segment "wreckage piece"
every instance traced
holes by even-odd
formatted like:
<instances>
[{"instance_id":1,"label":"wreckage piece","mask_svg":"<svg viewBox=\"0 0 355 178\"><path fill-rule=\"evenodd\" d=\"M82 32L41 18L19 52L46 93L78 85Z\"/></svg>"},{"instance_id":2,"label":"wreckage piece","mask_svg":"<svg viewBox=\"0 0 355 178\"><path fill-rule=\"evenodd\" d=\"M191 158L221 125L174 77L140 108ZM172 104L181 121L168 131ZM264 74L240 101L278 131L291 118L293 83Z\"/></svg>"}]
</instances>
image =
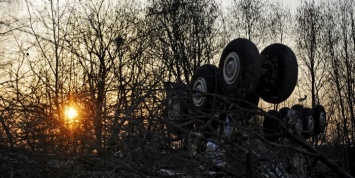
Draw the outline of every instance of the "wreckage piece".
<instances>
[{"instance_id":1,"label":"wreckage piece","mask_svg":"<svg viewBox=\"0 0 355 178\"><path fill-rule=\"evenodd\" d=\"M279 137L275 134L281 133L282 130L278 123L274 120L274 118L267 116L264 117L263 126L263 131L265 135L265 138L269 141L273 142L277 140ZM269 110L271 111L266 112L270 115L277 118L277 119L282 120L282 116L281 115L278 111L274 110Z\"/></svg>"},{"instance_id":2,"label":"wreckage piece","mask_svg":"<svg viewBox=\"0 0 355 178\"><path fill-rule=\"evenodd\" d=\"M184 129L190 130L193 126L194 125L188 121L190 121L189 116L188 108L189 102L187 91L188 91L188 86L185 84L181 82L176 82L178 83L165 83L165 87L167 91L167 103L166 114L168 122L167 126L169 131L175 134L180 135L181 135Z\"/></svg>"},{"instance_id":3,"label":"wreckage piece","mask_svg":"<svg viewBox=\"0 0 355 178\"><path fill-rule=\"evenodd\" d=\"M314 117L313 110L305 107L306 108L301 109L300 113L301 113L303 125L302 124L303 129L303 133L302 134L305 139L308 139L314 136L314 128L315 130Z\"/></svg>"},{"instance_id":4,"label":"wreckage piece","mask_svg":"<svg viewBox=\"0 0 355 178\"><path fill-rule=\"evenodd\" d=\"M227 44L222 53L219 63L219 83L222 93L227 96L237 99L242 99L255 91L257 85L259 81L260 72L261 64L259 52L255 44L247 39L239 38L233 40Z\"/></svg>"},{"instance_id":5,"label":"wreckage piece","mask_svg":"<svg viewBox=\"0 0 355 178\"><path fill-rule=\"evenodd\" d=\"M192 92L191 102L190 102L193 108L193 109L204 112L209 113L213 112L216 107L217 101L216 94L220 93L220 91L218 85L217 73L218 69L215 65L206 64L197 68L194 73L192 77L191 82L189 86Z\"/></svg>"},{"instance_id":6,"label":"wreckage piece","mask_svg":"<svg viewBox=\"0 0 355 178\"><path fill-rule=\"evenodd\" d=\"M288 111L291 109L287 107L282 107L284 108L279 109L279 113L281 114L282 119L284 123L287 123L287 119L286 121L287 117L286 118Z\"/></svg>"},{"instance_id":7,"label":"wreckage piece","mask_svg":"<svg viewBox=\"0 0 355 178\"><path fill-rule=\"evenodd\" d=\"M267 102L276 104L284 101L290 96L294 89L296 85L298 76L298 66L296 57L294 53L288 46L281 44L276 44L268 45L261 53L261 60L262 62L260 79L256 90L262 99Z\"/></svg>"},{"instance_id":8,"label":"wreckage piece","mask_svg":"<svg viewBox=\"0 0 355 178\"><path fill-rule=\"evenodd\" d=\"M324 107L321 105L315 105L312 109L314 117L314 133L315 135L319 135L319 134L324 132L326 127L327 123L326 113Z\"/></svg>"},{"instance_id":9,"label":"wreckage piece","mask_svg":"<svg viewBox=\"0 0 355 178\"><path fill-rule=\"evenodd\" d=\"M297 104L294 105L290 108L293 110L299 111L299 112L303 109L303 105Z\"/></svg>"},{"instance_id":10,"label":"wreckage piece","mask_svg":"<svg viewBox=\"0 0 355 178\"><path fill-rule=\"evenodd\" d=\"M302 132L303 132L303 128L302 117L300 112L296 110L290 109L287 114L287 123L286 123L289 130L292 134L299 136L301 136Z\"/></svg>"}]
</instances>

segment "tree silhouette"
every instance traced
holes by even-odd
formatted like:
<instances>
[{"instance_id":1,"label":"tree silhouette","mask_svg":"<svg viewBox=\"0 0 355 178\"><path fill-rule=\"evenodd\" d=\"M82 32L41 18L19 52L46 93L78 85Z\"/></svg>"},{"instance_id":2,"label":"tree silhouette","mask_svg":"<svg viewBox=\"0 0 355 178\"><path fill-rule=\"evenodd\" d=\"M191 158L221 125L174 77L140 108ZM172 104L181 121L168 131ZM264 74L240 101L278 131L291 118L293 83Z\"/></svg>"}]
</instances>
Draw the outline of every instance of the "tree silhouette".
<instances>
[{"instance_id":1,"label":"tree silhouette","mask_svg":"<svg viewBox=\"0 0 355 178\"><path fill-rule=\"evenodd\" d=\"M175 0L127 1L113 2L93 0L64 2L44 1L22 1L29 18L0 20L1 61L0 115L0 174L9 177L21 176L34 177L77 177L82 176L105 177L185 177L248 177L315 176L319 173L327 177L351 177L346 171L354 175L354 161L353 136L354 128L353 63L355 40L353 2L323 2L309 1L301 3L295 15L291 14L289 8L277 3L254 0L235 0L229 10L221 9L222 5L213 0ZM328 120L325 132L309 139L295 134L284 120L286 114L263 105L256 106L237 98L217 92L205 96L212 101L217 100L222 106L205 109L191 105L191 80L196 70L198 74L192 81L201 81L208 71L218 76L222 70L215 67L226 44L239 36L250 39L259 47L266 46L270 43L282 43L290 46L297 56L301 72L299 86L305 97L298 100L292 97L279 105L290 107L301 102L308 112L313 105L324 104ZM68 120L64 110L74 106L78 113L75 119ZM10 9L9 1L0 1L0 6ZM263 126L264 120L272 124L268 129ZM271 134L263 130L274 129ZM255 54L255 59L259 59L260 54ZM175 116L181 121L171 120ZM16 5L21 2L10 2Z\"/></svg>"}]
</instances>

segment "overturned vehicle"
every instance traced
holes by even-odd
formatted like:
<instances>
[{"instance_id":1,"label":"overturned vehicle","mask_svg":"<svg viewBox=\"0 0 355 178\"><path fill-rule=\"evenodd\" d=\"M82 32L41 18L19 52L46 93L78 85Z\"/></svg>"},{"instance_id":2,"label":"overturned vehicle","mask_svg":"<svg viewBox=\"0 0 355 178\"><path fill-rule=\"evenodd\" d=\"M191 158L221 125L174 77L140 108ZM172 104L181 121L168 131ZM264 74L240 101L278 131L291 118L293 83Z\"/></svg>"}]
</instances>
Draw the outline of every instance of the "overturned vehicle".
<instances>
[{"instance_id":1,"label":"overturned vehicle","mask_svg":"<svg viewBox=\"0 0 355 178\"><path fill-rule=\"evenodd\" d=\"M167 120L168 130L183 142L183 147L189 151L191 157L200 158L205 158L203 168L217 174L223 172L234 177L305 177L312 176L318 173L316 160L310 156L301 154L302 148L287 136L291 135L306 141L323 133L327 124L325 108L319 104L310 108L297 104L289 108L287 107L265 111L257 107L260 99L272 104L277 104L286 100L292 93L296 85L298 77L298 66L295 54L288 46L281 44L272 44L268 46L260 53L254 43L246 39L238 38L227 44L222 53L218 66L207 64L198 67L194 72L188 85L181 82L171 83L166 83L167 95Z\"/></svg>"}]
</instances>

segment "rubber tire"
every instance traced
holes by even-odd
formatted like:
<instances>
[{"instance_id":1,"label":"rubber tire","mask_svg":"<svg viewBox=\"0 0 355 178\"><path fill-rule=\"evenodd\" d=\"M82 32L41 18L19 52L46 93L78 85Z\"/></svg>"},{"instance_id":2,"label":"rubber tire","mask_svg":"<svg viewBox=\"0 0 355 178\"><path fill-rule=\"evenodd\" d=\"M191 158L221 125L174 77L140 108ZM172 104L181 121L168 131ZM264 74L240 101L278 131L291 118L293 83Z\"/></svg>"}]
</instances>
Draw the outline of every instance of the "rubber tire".
<instances>
[{"instance_id":1,"label":"rubber tire","mask_svg":"<svg viewBox=\"0 0 355 178\"><path fill-rule=\"evenodd\" d=\"M187 92L189 89L187 85L183 83L177 83L175 84L174 84L171 90L171 95L168 101L168 105L167 114L168 119L171 123L167 124L167 127L170 132L174 134L181 135L183 134L182 130L178 127L182 125L183 125L184 129L190 130L193 128L193 124L185 124L190 121L188 114L188 107L189 100L187 96ZM179 107L175 108L173 108L175 103L176 104L180 105ZM173 112L175 113L170 113Z\"/></svg>"},{"instance_id":2,"label":"rubber tire","mask_svg":"<svg viewBox=\"0 0 355 178\"><path fill-rule=\"evenodd\" d=\"M326 112L323 106L321 105L316 105L311 109L313 110L315 126L314 129L315 136L316 135L320 134L324 132L327 124L327 121ZM321 122L322 117L324 120L323 125Z\"/></svg>"},{"instance_id":3,"label":"rubber tire","mask_svg":"<svg viewBox=\"0 0 355 178\"><path fill-rule=\"evenodd\" d=\"M302 134L305 139L308 139L314 136L314 131L315 125L314 121L313 110L309 108L304 108L300 111L302 118L302 126L303 132ZM313 127L312 125L309 125L309 121L310 117L311 117L313 123Z\"/></svg>"},{"instance_id":4,"label":"rubber tire","mask_svg":"<svg viewBox=\"0 0 355 178\"><path fill-rule=\"evenodd\" d=\"M217 97L213 94L216 94L220 93L220 90L218 84L218 79L217 75L218 69L215 65L207 64L206 64L197 68L194 73L192 77L191 82L189 86L191 90L192 91L192 96L190 101L193 108L196 110L208 113L212 113L215 108L216 102ZM197 98L193 96L193 94L197 94L194 90L194 86L196 82L200 80L200 79L204 79L206 86L206 94L212 94L212 95L205 96L201 96L201 98L205 98L203 99L204 101L199 105L197 105L193 100Z\"/></svg>"},{"instance_id":5,"label":"rubber tire","mask_svg":"<svg viewBox=\"0 0 355 178\"><path fill-rule=\"evenodd\" d=\"M288 129L293 133L295 132L294 127L294 125L290 125L290 119L291 119L289 115L288 115L290 110L291 110L295 111L296 119L300 121L302 123L301 125L303 130L302 114L301 116L300 110L304 107L301 105L297 105L299 104L292 106L291 109L287 107L284 107L279 110L280 113L283 121Z\"/></svg>"},{"instance_id":6,"label":"rubber tire","mask_svg":"<svg viewBox=\"0 0 355 178\"><path fill-rule=\"evenodd\" d=\"M242 97L254 92L258 84L260 75L261 63L259 52L255 44L247 39L242 38L238 38L233 40L227 44L222 53L219 63L219 70L220 68L219 77L219 82L222 93L227 96L234 98L241 99ZM227 59L226 58L231 52L235 52L238 55L240 64L239 69L239 74L236 79L236 80L228 84L225 79L223 75L224 71L224 64Z\"/></svg>"},{"instance_id":7,"label":"rubber tire","mask_svg":"<svg viewBox=\"0 0 355 178\"><path fill-rule=\"evenodd\" d=\"M300 130L294 130L296 129L295 125L289 125L291 121L289 120L292 118L287 118L289 119L288 122L288 126L291 132L296 135L302 136L303 127L302 116L300 112L301 111L295 110L294 109L295 114L294 112L295 115L293 116L297 117L292 119L297 119L295 120L297 121L293 120L294 122L292 123L300 123L299 126L302 127L298 129Z\"/></svg>"},{"instance_id":8,"label":"rubber tire","mask_svg":"<svg viewBox=\"0 0 355 178\"><path fill-rule=\"evenodd\" d=\"M287 115L289 110L291 109L287 107L284 107L280 109L279 112L281 115L281 117L284 123L287 125L288 121L287 119L288 119Z\"/></svg>"},{"instance_id":9,"label":"rubber tire","mask_svg":"<svg viewBox=\"0 0 355 178\"><path fill-rule=\"evenodd\" d=\"M249 94L251 95L246 96L245 100L251 104L248 105L253 104L249 107L257 107L259 103L260 99L260 97L254 93Z\"/></svg>"},{"instance_id":10,"label":"rubber tire","mask_svg":"<svg viewBox=\"0 0 355 178\"><path fill-rule=\"evenodd\" d=\"M263 126L263 130L264 134L272 134L281 133L282 130L280 126L277 125L279 124L272 119L273 118L268 117L264 117ZM271 110L267 112L268 114L276 117L281 120L281 115L278 111L274 110ZM267 140L273 142L277 140L279 138L275 137L266 137Z\"/></svg>"},{"instance_id":11,"label":"rubber tire","mask_svg":"<svg viewBox=\"0 0 355 178\"><path fill-rule=\"evenodd\" d=\"M299 111L300 112L304 107L303 106L299 104L296 104L292 106L291 109L294 110Z\"/></svg>"},{"instance_id":12,"label":"rubber tire","mask_svg":"<svg viewBox=\"0 0 355 178\"><path fill-rule=\"evenodd\" d=\"M285 101L292 93L296 85L298 77L298 66L296 57L294 53L288 46L281 44L272 44L266 47L260 54L264 56L268 56L268 58L272 58L277 59L277 72L274 86L267 87L266 83L267 81L261 79L257 88L257 92L263 100L267 102L276 104Z\"/></svg>"}]
</instances>

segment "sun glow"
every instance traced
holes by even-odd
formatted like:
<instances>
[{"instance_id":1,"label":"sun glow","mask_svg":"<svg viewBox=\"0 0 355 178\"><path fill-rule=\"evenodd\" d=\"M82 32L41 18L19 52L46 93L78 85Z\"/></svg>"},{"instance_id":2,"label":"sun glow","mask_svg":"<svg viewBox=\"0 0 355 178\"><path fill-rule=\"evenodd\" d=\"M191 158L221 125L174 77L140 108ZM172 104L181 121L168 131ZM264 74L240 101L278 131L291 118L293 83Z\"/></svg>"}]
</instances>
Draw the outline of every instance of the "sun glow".
<instances>
[{"instance_id":1,"label":"sun glow","mask_svg":"<svg viewBox=\"0 0 355 178\"><path fill-rule=\"evenodd\" d=\"M69 122L73 122L74 118L78 116L78 114L77 110L73 107L68 107L65 111L65 115L66 117Z\"/></svg>"}]
</instances>

